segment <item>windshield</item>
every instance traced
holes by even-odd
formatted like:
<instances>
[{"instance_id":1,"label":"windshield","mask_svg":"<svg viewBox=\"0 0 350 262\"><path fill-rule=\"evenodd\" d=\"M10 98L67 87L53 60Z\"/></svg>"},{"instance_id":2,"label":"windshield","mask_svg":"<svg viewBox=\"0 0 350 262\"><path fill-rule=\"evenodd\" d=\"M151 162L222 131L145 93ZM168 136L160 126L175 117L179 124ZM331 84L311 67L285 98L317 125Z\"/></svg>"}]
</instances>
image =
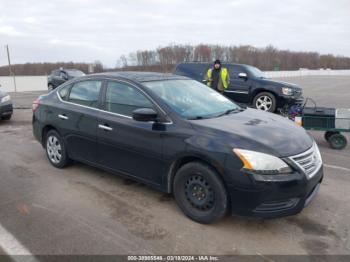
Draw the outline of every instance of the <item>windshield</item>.
<instances>
[{"instance_id":1,"label":"windshield","mask_svg":"<svg viewBox=\"0 0 350 262\"><path fill-rule=\"evenodd\" d=\"M86 74L81 71L77 70L66 70L68 74L69 75L74 77L78 77L83 76Z\"/></svg>"},{"instance_id":2,"label":"windshield","mask_svg":"<svg viewBox=\"0 0 350 262\"><path fill-rule=\"evenodd\" d=\"M171 108L184 118L191 119L196 119L217 117L226 113L240 109L241 108L225 97L207 86L194 80L166 80L164 81L160 81L144 82L143 84L164 100Z\"/></svg>"},{"instance_id":3,"label":"windshield","mask_svg":"<svg viewBox=\"0 0 350 262\"><path fill-rule=\"evenodd\" d=\"M265 78L265 77L262 71L261 71L257 68L256 67L248 66L247 69L251 75L255 78Z\"/></svg>"}]
</instances>

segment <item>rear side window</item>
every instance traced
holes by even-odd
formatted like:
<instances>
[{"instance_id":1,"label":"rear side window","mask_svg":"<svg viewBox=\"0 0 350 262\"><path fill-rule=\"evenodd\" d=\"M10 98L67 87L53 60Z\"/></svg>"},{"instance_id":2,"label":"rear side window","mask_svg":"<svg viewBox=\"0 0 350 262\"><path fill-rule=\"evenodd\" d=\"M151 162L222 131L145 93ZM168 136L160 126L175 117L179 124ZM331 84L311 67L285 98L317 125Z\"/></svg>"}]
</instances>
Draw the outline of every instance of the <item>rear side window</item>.
<instances>
[{"instance_id":1,"label":"rear side window","mask_svg":"<svg viewBox=\"0 0 350 262\"><path fill-rule=\"evenodd\" d=\"M136 88L127 84L118 82L110 81L107 85L105 104L105 108L107 111L127 116L132 116L132 112L136 109L141 108L154 108L152 102L142 93Z\"/></svg>"},{"instance_id":2,"label":"rear side window","mask_svg":"<svg viewBox=\"0 0 350 262\"><path fill-rule=\"evenodd\" d=\"M75 84L73 86L70 92L68 101L74 103L86 106L93 107L97 108L100 91L102 85L102 81L83 81Z\"/></svg>"},{"instance_id":3,"label":"rear side window","mask_svg":"<svg viewBox=\"0 0 350 262\"><path fill-rule=\"evenodd\" d=\"M69 85L65 86L58 91L59 95L61 98L61 99L66 101L68 98L69 93L69 89L70 89L72 85Z\"/></svg>"}]
</instances>

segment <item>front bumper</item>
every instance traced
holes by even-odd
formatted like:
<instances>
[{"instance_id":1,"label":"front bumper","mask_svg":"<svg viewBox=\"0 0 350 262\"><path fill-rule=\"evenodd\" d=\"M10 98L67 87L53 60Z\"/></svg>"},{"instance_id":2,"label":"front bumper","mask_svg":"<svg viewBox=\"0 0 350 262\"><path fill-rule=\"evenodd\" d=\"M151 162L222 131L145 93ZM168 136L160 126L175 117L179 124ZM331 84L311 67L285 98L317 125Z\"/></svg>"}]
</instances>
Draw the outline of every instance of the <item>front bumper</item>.
<instances>
[{"instance_id":1,"label":"front bumper","mask_svg":"<svg viewBox=\"0 0 350 262\"><path fill-rule=\"evenodd\" d=\"M13 113L13 108L12 103L13 102L10 101L0 104L0 118L2 117L6 117L6 116L14 114Z\"/></svg>"},{"instance_id":2,"label":"front bumper","mask_svg":"<svg viewBox=\"0 0 350 262\"><path fill-rule=\"evenodd\" d=\"M248 188L241 188L229 184L228 189L230 196L232 214L236 215L253 217L270 218L293 215L299 213L306 206L307 206L316 195L318 191L323 178L323 167L309 180L307 179L305 175L297 172L287 175L280 175L285 179L275 180L268 180L264 181L255 179L251 176L252 182L252 187ZM245 176L249 174L241 174Z\"/></svg>"},{"instance_id":3,"label":"front bumper","mask_svg":"<svg viewBox=\"0 0 350 262\"><path fill-rule=\"evenodd\" d=\"M281 95L277 106L282 107L286 105L292 106L293 105L297 105L297 104L301 105L303 104L305 99L304 98L302 95L298 96L291 96Z\"/></svg>"}]
</instances>

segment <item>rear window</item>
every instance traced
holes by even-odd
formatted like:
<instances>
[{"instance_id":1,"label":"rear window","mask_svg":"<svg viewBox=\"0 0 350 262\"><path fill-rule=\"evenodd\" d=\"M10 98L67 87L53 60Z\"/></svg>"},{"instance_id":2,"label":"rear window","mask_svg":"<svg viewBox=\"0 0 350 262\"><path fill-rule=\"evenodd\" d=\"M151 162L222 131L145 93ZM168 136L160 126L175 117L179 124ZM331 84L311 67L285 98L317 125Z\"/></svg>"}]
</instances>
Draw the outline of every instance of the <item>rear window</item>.
<instances>
[{"instance_id":1,"label":"rear window","mask_svg":"<svg viewBox=\"0 0 350 262\"><path fill-rule=\"evenodd\" d=\"M70 102L86 106L93 107L97 107L98 105L98 100L102 83L101 81L83 81L77 83L73 86L69 95L69 99L68 99Z\"/></svg>"},{"instance_id":2,"label":"rear window","mask_svg":"<svg viewBox=\"0 0 350 262\"><path fill-rule=\"evenodd\" d=\"M72 85L68 85L66 86L65 86L59 89L61 90L58 91L60 98L61 96L61 99L66 101L68 99L69 89L70 89Z\"/></svg>"}]
</instances>

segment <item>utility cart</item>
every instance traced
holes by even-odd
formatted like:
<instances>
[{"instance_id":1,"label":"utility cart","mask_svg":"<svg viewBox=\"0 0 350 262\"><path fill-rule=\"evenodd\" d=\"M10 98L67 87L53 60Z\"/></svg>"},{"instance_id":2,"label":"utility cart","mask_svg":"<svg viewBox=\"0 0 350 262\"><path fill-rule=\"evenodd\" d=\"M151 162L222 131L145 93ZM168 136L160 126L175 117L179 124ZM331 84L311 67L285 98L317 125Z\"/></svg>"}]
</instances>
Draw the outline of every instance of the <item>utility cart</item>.
<instances>
[{"instance_id":1,"label":"utility cart","mask_svg":"<svg viewBox=\"0 0 350 262\"><path fill-rule=\"evenodd\" d=\"M307 130L321 131L325 132L324 136L325 140L329 143L330 147L334 149L340 150L346 147L347 143L347 138L341 133L350 132L350 109L337 109L333 108L317 107L315 102L312 99L308 98L303 106L295 108L290 112L289 117ZM314 106L310 107L306 107L307 101L313 101Z\"/></svg>"}]
</instances>

